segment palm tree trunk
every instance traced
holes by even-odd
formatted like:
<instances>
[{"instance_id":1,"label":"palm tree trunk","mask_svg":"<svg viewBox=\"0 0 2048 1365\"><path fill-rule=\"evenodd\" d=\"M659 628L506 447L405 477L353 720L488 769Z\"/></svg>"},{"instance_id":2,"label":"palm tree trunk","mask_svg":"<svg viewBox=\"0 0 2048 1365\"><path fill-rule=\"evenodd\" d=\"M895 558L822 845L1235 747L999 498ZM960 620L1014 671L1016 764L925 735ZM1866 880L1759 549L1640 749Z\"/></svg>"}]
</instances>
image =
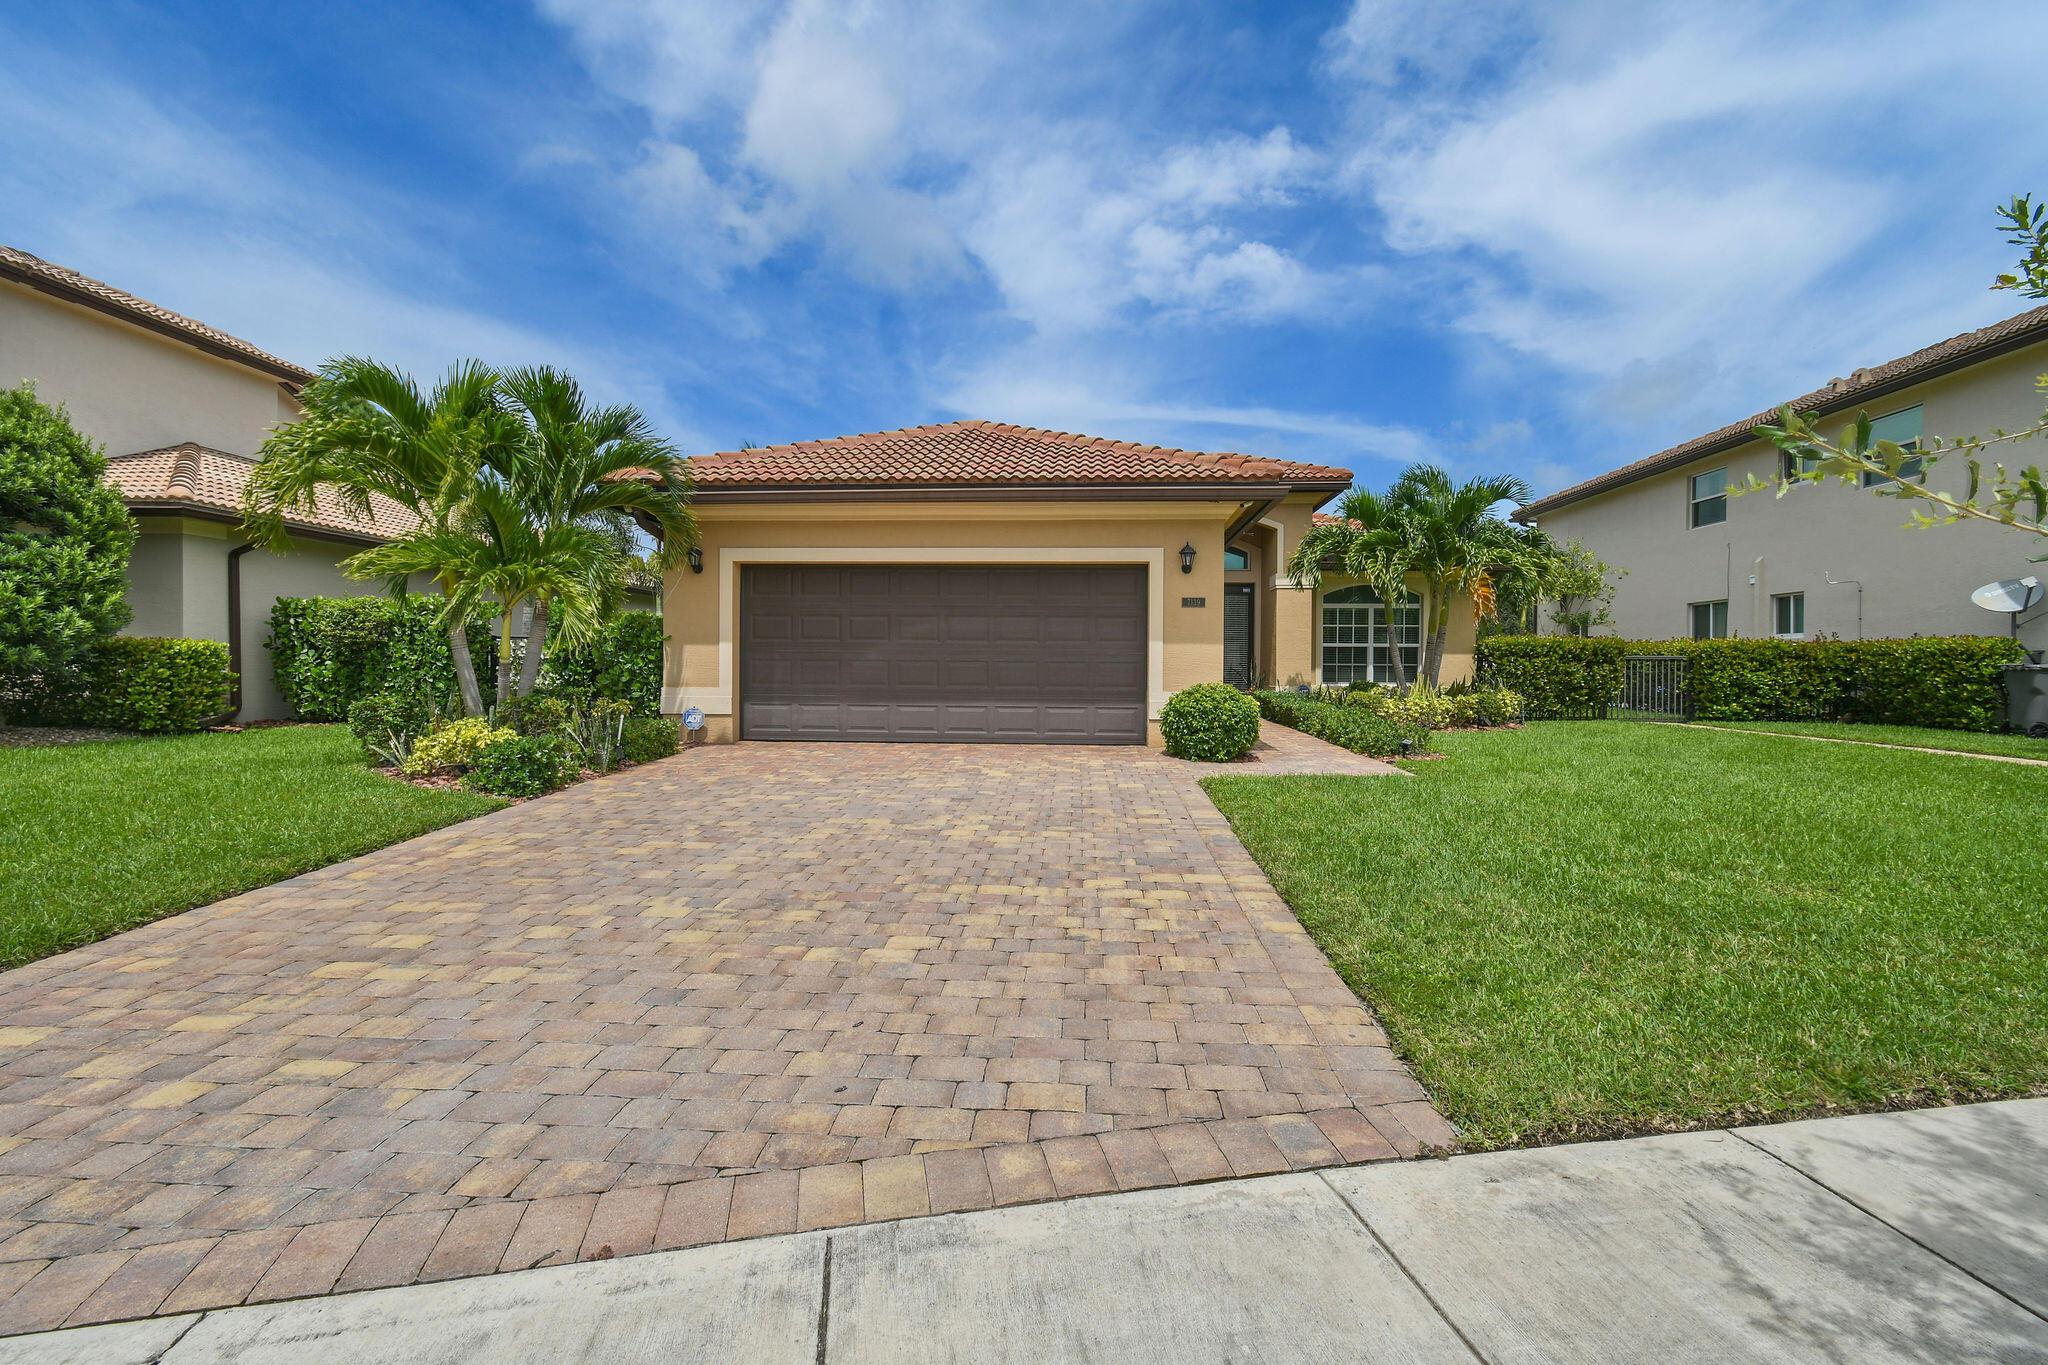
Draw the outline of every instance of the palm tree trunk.
<instances>
[{"instance_id":1,"label":"palm tree trunk","mask_svg":"<svg viewBox=\"0 0 2048 1365\"><path fill-rule=\"evenodd\" d=\"M1398 691L1405 695L1410 688L1401 648L1400 623L1404 608L1402 601L1406 595L1405 582L1396 584L1390 580L1380 585L1380 594L1385 606L1391 666Z\"/></svg>"},{"instance_id":2,"label":"palm tree trunk","mask_svg":"<svg viewBox=\"0 0 2048 1365\"><path fill-rule=\"evenodd\" d=\"M535 598L516 694L524 697L532 691L538 678L548 636L549 614L547 599L543 596Z\"/></svg>"},{"instance_id":3,"label":"palm tree trunk","mask_svg":"<svg viewBox=\"0 0 2048 1365\"><path fill-rule=\"evenodd\" d=\"M1439 685L1441 660L1447 633L1448 611L1446 586L1441 582L1433 582L1428 586L1427 622L1423 664L1424 676L1433 689Z\"/></svg>"},{"instance_id":4,"label":"palm tree trunk","mask_svg":"<svg viewBox=\"0 0 2048 1365\"><path fill-rule=\"evenodd\" d=\"M512 680L512 616L516 603L506 602L504 608L500 650L496 678L496 700L501 707L510 699Z\"/></svg>"},{"instance_id":5,"label":"palm tree trunk","mask_svg":"<svg viewBox=\"0 0 2048 1365\"><path fill-rule=\"evenodd\" d=\"M454 620L449 627L449 640L464 716L481 716L484 708L466 633L466 623Z\"/></svg>"}]
</instances>

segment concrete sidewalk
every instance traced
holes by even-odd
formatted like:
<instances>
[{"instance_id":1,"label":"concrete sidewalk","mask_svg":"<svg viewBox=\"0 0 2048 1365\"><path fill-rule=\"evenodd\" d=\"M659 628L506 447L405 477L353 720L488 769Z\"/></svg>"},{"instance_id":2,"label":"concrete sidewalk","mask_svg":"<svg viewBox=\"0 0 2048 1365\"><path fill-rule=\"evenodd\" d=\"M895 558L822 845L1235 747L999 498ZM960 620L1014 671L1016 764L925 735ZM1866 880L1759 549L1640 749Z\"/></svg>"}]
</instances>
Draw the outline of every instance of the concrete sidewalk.
<instances>
[{"instance_id":1,"label":"concrete sidewalk","mask_svg":"<svg viewBox=\"0 0 2048 1365\"><path fill-rule=\"evenodd\" d=\"M549 1269L14 1338L0 1343L6 1362L288 1362L619 1361L623 1362L1204 1361L2048 1361L2048 1099L1266 1177L801 1234Z\"/></svg>"}]
</instances>

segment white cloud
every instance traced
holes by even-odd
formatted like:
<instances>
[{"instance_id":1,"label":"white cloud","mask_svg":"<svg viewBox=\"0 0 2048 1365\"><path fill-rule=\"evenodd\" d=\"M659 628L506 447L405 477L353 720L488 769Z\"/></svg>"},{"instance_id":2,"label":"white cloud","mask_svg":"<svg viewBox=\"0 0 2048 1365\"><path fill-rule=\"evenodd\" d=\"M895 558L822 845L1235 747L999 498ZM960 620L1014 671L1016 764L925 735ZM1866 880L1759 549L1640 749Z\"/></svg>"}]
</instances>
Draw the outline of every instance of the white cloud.
<instances>
[{"instance_id":1,"label":"white cloud","mask_svg":"<svg viewBox=\"0 0 2048 1365\"><path fill-rule=\"evenodd\" d=\"M841 7L796 0L778 18L721 34L741 47L728 60L748 77L711 83L686 129L670 130L615 179L634 207L714 272L751 268L778 250L811 240L863 280L913 294L951 285L972 269L993 283L1010 315L1034 328L1067 332L1140 322L1149 314L1226 323L1311 313L1359 280L1309 269L1287 243L1254 231L1246 216L1286 207L1322 164L1282 126L1180 139L1157 149L1089 104L1063 106L1054 94L1060 75L1015 50L1034 36L997 33L975 15L886 2ZM563 4L544 10L570 27L597 80L674 123L676 102L653 96L667 43L626 51L624 14L632 0L611 0L590 18ZM675 64L675 80L688 81L695 57ZM675 12L646 0L649 16Z\"/></svg>"},{"instance_id":2,"label":"white cloud","mask_svg":"<svg viewBox=\"0 0 2048 1365\"><path fill-rule=\"evenodd\" d=\"M340 178L317 162L240 128L226 129L203 114L46 54L0 82L0 125L9 128L6 174L16 193L6 232L9 243L220 328L309 369L338 354L369 354L430 380L461 356L503 365L551 363L573 371L603 400L636 402L678 439L695 439L658 378L621 353L584 346L452 300L466 292L459 263L439 257L432 243L394 230L423 216L375 186ZM432 290L412 290L399 282L408 276L432 278Z\"/></svg>"}]
</instances>

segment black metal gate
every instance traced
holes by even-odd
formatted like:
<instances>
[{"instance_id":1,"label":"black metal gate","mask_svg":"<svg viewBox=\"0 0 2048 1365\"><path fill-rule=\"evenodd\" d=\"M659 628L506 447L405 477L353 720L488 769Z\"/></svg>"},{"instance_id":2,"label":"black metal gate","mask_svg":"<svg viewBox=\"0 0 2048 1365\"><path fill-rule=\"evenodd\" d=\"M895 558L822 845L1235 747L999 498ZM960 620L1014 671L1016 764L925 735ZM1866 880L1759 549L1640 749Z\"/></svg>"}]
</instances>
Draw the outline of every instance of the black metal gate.
<instances>
[{"instance_id":1,"label":"black metal gate","mask_svg":"<svg viewBox=\"0 0 2048 1365\"><path fill-rule=\"evenodd\" d=\"M1669 721L1688 721L1692 719L1693 707L1689 686L1688 660L1681 656L1631 655L1626 657L1623 684L1618 698L1608 706L1608 717L1614 719Z\"/></svg>"}]
</instances>

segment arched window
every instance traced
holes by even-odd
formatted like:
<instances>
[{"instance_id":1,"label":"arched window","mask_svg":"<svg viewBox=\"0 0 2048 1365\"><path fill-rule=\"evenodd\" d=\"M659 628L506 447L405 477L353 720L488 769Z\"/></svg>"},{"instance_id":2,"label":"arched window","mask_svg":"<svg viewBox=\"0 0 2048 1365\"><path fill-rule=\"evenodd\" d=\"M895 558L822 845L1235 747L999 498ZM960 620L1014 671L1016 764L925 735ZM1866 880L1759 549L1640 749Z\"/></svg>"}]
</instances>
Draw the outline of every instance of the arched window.
<instances>
[{"instance_id":1,"label":"arched window","mask_svg":"<svg viewBox=\"0 0 2048 1365\"><path fill-rule=\"evenodd\" d=\"M1419 672L1421 648L1421 597L1412 591L1391 612L1376 590L1361 584L1327 590L1321 598L1321 679L1326 684L1342 684L1354 681L1392 682L1395 676L1390 649L1398 646L1407 677L1412 680Z\"/></svg>"}]
</instances>

